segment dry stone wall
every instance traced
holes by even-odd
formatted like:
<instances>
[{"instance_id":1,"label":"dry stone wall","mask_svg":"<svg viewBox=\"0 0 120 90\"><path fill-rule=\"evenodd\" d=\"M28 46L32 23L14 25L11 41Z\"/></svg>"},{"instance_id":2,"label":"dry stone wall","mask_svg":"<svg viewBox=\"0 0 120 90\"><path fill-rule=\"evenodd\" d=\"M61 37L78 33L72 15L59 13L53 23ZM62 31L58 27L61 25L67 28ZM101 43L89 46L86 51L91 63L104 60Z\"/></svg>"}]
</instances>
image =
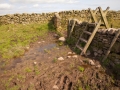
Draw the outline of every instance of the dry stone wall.
<instances>
[{"instance_id":1,"label":"dry stone wall","mask_svg":"<svg viewBox=\"0 0 120 90\"><path fill-rule=\"evenodd\" d=\"M27 13L19 14L6 15L0 16L0 24L13 24L20 23L18 24L29 23L41 23L48 22L50 19L51 21L54 16L55 12L52 13L44 13L40 14L36 13L28 14ZM87 10L79 10L81 11L77 10L72 10L70 11L64 11L58 12L61 18L61 26L66 28L67 24L67 22L70 18L74 18L78 19L82 21L88 21L91 17L90 12ZM113 25L111 26L116 27L120 26L115 22L119 22L120 24L120 11L109 11L107 14L107 18L110 26ZM96 15L99 19L100 16L100 14L98 11Z\"/></svg>"},{"instance_id":2,"label":"dry stone wall","mask_svg":"<svg viewBox=\"0 0 120 90\"><path fill-rule=\"evenodd\" d=\"M8 15L0 16L0 24L23 24L36 23L44 23L49 21L53 18L51 17L54 17L54 13L45 13L39 14L35 13L31 14L24 13L22 14L18 14Z\"/></svg>"},{"instance_id":3,"label":"dry stone wall","mask_svg":"<svg viewBox=\"0 0 120 90\"><path fill-rule=\"evenodd\" d=\"M115 35L119 29L111 28L107 29L98 29L98 30L93 40L88 49L87 53L89 52L90 55L94 57L98 58L98 60L102 60L104 57L108 49L109 48L112 41L115 36ZM120 34L118 38L117 39L117 40L113 46L111 51L106 60L104 61L110 61L109 64L118 70L120 69ZM72 41L74 41L71 43L75 45L79 37L83 31L87 22L82 22L84 23L78 24L76 23L72 33L71 32L71 36L68 38ZM70 31L72 26L70 23L68 26L69 27L68 30L68 35L70 35ZM84 34L84 38L87 37L88 39L88 34L86 37ZM83 43L80 43L81 47Z\"/></svg>"},{"instance_id":4,"label":"dry stone wall","mask_svg":"<svg viewBox=\"0 0 120 90\"><path fill-rule=\"evenodd\" d=\"M115 34L116 34L118 29L108 29L110 30L103 29L99 29L92 42L90 46L91 47L91 51L92 51L95 57L98 57L102 59L105 55L108 49L109 48L112 41L115 36ZM120 64L120 34L118 38L117 39L117 40L112 48L111 52L108 57L107 59L111 61L113 61L114 64Z\"/></svg>"}]
</instances>

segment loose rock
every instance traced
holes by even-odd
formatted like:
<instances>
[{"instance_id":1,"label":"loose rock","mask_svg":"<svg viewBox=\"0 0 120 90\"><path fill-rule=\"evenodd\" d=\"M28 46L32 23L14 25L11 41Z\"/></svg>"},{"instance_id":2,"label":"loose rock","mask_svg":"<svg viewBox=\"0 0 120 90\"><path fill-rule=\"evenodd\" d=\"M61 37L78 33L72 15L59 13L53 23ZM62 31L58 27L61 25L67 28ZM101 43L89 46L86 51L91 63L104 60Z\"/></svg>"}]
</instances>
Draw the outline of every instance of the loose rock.
<instances>
[{"instance_id":1,"label":"loose rock","mask_svg":"<svg viewBox=\"0 0 120 90\"><path fill-rule=\"evenodd\" d=\"M54 34L54 37L58 38L60 36L58 34Z\"/></svg>"},{"instance_id":2,"label":"loose rock","mask_svg":"<svg viewBox=\"0 0 120 90\"><path fill-rule=\"evenodd\" d=\"M68 52L68 55L72 54L72 52Z\"/></svg>"},{"instance_id":3,"label":"loose rock","mask_svg":"<svg viewBox=\"0 0 120 90\"><path fill-rule=\"evenodd\" d=\"M96 64L92 61L94 60L90 60L87 62L91 65L95 65Z\"/></svg>"},{"instance_id":4,"label":"loose rock","mask_svg":"<svg viewBox=\"0 0 120 90\"><path fill-rule=\"evenodd\" d=\"M98 49L94 47L93 50L94 52L98 50Z\"/></svg>"},{"instance_id":5,"label":"loose rock","mask_svg":"<svg viewBox=\"0 0 120 90\"><path fill-rule=\"evenodd\" d=\"M57 85L55 85L54 84L53 89L59 89Z\"/></svg>"},{"instance_id":6,"label":"loose rock","mask_svg":"<svg viewBox=\"0 0 120 90\"><path fill-rule=\"evenodd\" d=\"M94 52L94 56L97 56L99 54L96 52Z\"/></svg>"},{"instance_id":7,"label":"loose rock","mask_svg":"<svg viewBox=\"0 0 120 90\"><path fill-rule=\"evenodd\" d=\"M64 42L65 40L65 38L64 37L60 37L59 40L60 41Z\"/></svg>"},{"instance_id":8,"label":"loose rock","mask_svg":"<svg viewBox=\"0 0 120 90\"><path fill-rule=\"evenodd\" d=\"M26 47L27 51L30 47Z\"/></svg>"},{"instance_id":9,"label":"loose rock","mask_svg":"<svg viewBox=\"0 0 120 90\"><path fill-rule=\"evenodd\" d=\"M71 58L71 56L67 56L67 58Z\"/></svg>"},{"instance_id":10,"label":"loose rock","mask_svg":"<svg viewBox=\"0 0 120 90\"><path fill-rule=\"evenodd\" d=\"M36 63L38 62L34 62L34 65L38 64Z\"/></svg>"},{"instance_id":11,"label":"loose rock","mask_svg":"<svg viewBox=\"0 0 120 90\"><path fill-rule=\"evenodd\" d=\"M102 65L97 65L96 68L100 68L101 66Z\"/></svg>"},{"instance_id":12,"label":"loose rock","mask_svg":"<svg viewBox=\"0 0 120 90\"><path fill-rule=\"evenodd\" d=\"M79 57L76 55L71 56L74 58L75 58Z\"/></svg>"},{"instance_id":13,"label":"loose rock","mask_svg":"<svg viewBox=\"0 0 120 90\"><path fill-rule=\"evenodd\" d=\"M59 57L58 59L59 61L63 61L65 59L63 57Z\"/></svg>"},{"instance_id":14,"label":"loose rock","mask_svg":"<svg viewBox=\"0 0 120 90\"><path fill-rule=\"evenodd\" d=\"M42 42L37 42L40 44Z\"/></svg>"},{"instance_id":15,"label":"loose rock","mask_svg":"<svg viewBox=\"0 0 120 90\"><path fill-rule=\"evenodd\" d=\"M102 54L104 52L101 50L96 51L100 54Z\"/></svg>"}]
</instances>

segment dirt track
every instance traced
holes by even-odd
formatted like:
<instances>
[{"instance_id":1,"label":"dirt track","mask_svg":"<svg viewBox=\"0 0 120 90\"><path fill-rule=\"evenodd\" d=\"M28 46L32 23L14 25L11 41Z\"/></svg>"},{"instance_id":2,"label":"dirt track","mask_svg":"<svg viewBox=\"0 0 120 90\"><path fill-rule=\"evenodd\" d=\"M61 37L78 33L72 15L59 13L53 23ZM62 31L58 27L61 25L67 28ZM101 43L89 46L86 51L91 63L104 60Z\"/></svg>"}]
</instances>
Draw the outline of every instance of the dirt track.
<instances>
[{"instance_id":1,"label":"dirt track","mask_svg":"<svg viewBox=\"0 0 120 90\"><path fill-rule=\"evenodd\" d=\"M95 60L92 60L96 63L95 64L94 66L88 64L87 61L91 58L80 57L82 56L77 55L78 57L74 58L76 57L67 58L68 52L72 52L68 46L67 45L59 46L55 43L56 39L52 36L55 35L50 33L46 39L42 39L40 38L36 43L32 44L31 45L30 49L25 53L25 55L15 59L10 62L5 66L0 66L0 90L120 90L120 84L119 82L116 84L112 77L111 78L107 72L106 74L106 69L101 66L99 61ZM59 61L57 59L58 57L62 57L65 59L61 61ZM79 67L83 67L84 68L83 72L80 68L79 70ZM99 65L102 67L97 67Z\"/></svg>"}]
</instances>

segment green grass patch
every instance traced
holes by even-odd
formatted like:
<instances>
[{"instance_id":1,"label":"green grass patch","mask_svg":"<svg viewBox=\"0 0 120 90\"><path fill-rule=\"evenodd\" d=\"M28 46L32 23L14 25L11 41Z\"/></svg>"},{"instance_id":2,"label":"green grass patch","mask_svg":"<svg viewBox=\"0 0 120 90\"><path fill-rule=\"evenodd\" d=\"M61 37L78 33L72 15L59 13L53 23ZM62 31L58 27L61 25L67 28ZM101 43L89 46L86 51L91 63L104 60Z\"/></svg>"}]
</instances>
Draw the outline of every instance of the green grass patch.
<instances>
[{"instance_id":1,"label":"green grass patch","mask_svg":"<svg viewBox=\"0 0 120 90\"><path fill-rule=\"evenodd\" d=\"M56 63L57 63L58 59L57 61L57 58L54 58L53 62Z\"/></svg>"},{"instance_id":2,"label":"green grass patch","mask_svg":"<svg viewBox=\"0 0 120 90\"><path fill-rule=\"evenodd\" d=\"M31 69L27 67L26 69L25 67L25 72L29 73L32 72L32 69Z\"/></svg>"},{"instance_id":3,"label":"green grass patch","mask_svg":"<svg viewBox=\"0 0 120 90\"><path fill-rule=\"evenodd\" d=\"M40 73L40 72L37 66L35 65L34 67L35 75L39 75Z\"/></svg>"},{"instance_id":4,"label":"green grass patch","mask_svg":"<svg viewBox=\"0 0 120 90\"><path fill-rule=\"evenodd\" d=\"M84 71L84 67L78 66L78 70L81 72L83 72Z\"/></svg>"},{"instance_id":5,"label":"green grass patch","mask_svg":"<svg viewBox=\"0 0 120 90\"><path fill-rule=\"evenodd\" d=\"M43 37L46 36L48 31L53 31L55 30L53 25L51 23L39 24L33 23L35 24L30 24L24 25L20 24L14 25L15 24L5 25L1 25L0 28L0 54L3 58L10 59L16 57L20 57L18 56L23 55L26 49L26 47L29 47L29 45L31 42L35 42L38 38L39 36Z\"/></svg>"}]
</instances>

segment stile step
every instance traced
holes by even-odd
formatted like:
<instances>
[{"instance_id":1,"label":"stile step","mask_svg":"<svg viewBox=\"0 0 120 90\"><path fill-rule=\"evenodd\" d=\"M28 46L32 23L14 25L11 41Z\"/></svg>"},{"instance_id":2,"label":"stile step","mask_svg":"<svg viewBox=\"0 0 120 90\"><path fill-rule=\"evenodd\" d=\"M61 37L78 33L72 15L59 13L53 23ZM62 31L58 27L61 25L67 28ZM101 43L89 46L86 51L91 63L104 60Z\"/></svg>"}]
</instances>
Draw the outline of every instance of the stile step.
<instances>
[{"instance_id":1,"label":"stile step","mask_svg":"<svg viewBox=\"0 0 120 90\"><path fill-rule=\"evenodd\" d=\"M82 52L83 48L78 45L75 46L80 49Z\"/></svg>"},{"instance_id":2,"label":"stile step","mask_svg":"<svg viewBox=\"0 0 120 90\"><path fill-rule=\"evenodd\" d=\"M91 35L93 33L86 31L83 32L89 35Z\"/></svg>"},{"instance_id":3,"label":"stile step","mask_svg":"<svg viewBox=\"0 0 120 90\"><path fill-rule=\"evenodd\" d=\"M87 40L86 40L82 38L80 38L80 40L86 43L87 43Z\"/></svg>"},{"instance_id":4,"label":"stile step","mask_svg":"<svg viewBox=\"0 0 120 90\"><path fill-rule=\"evenodd\" d=\"M95 27L97 25L95 23L91 23L90 22L89 27Z\"/></svg>"}]
</instances>

